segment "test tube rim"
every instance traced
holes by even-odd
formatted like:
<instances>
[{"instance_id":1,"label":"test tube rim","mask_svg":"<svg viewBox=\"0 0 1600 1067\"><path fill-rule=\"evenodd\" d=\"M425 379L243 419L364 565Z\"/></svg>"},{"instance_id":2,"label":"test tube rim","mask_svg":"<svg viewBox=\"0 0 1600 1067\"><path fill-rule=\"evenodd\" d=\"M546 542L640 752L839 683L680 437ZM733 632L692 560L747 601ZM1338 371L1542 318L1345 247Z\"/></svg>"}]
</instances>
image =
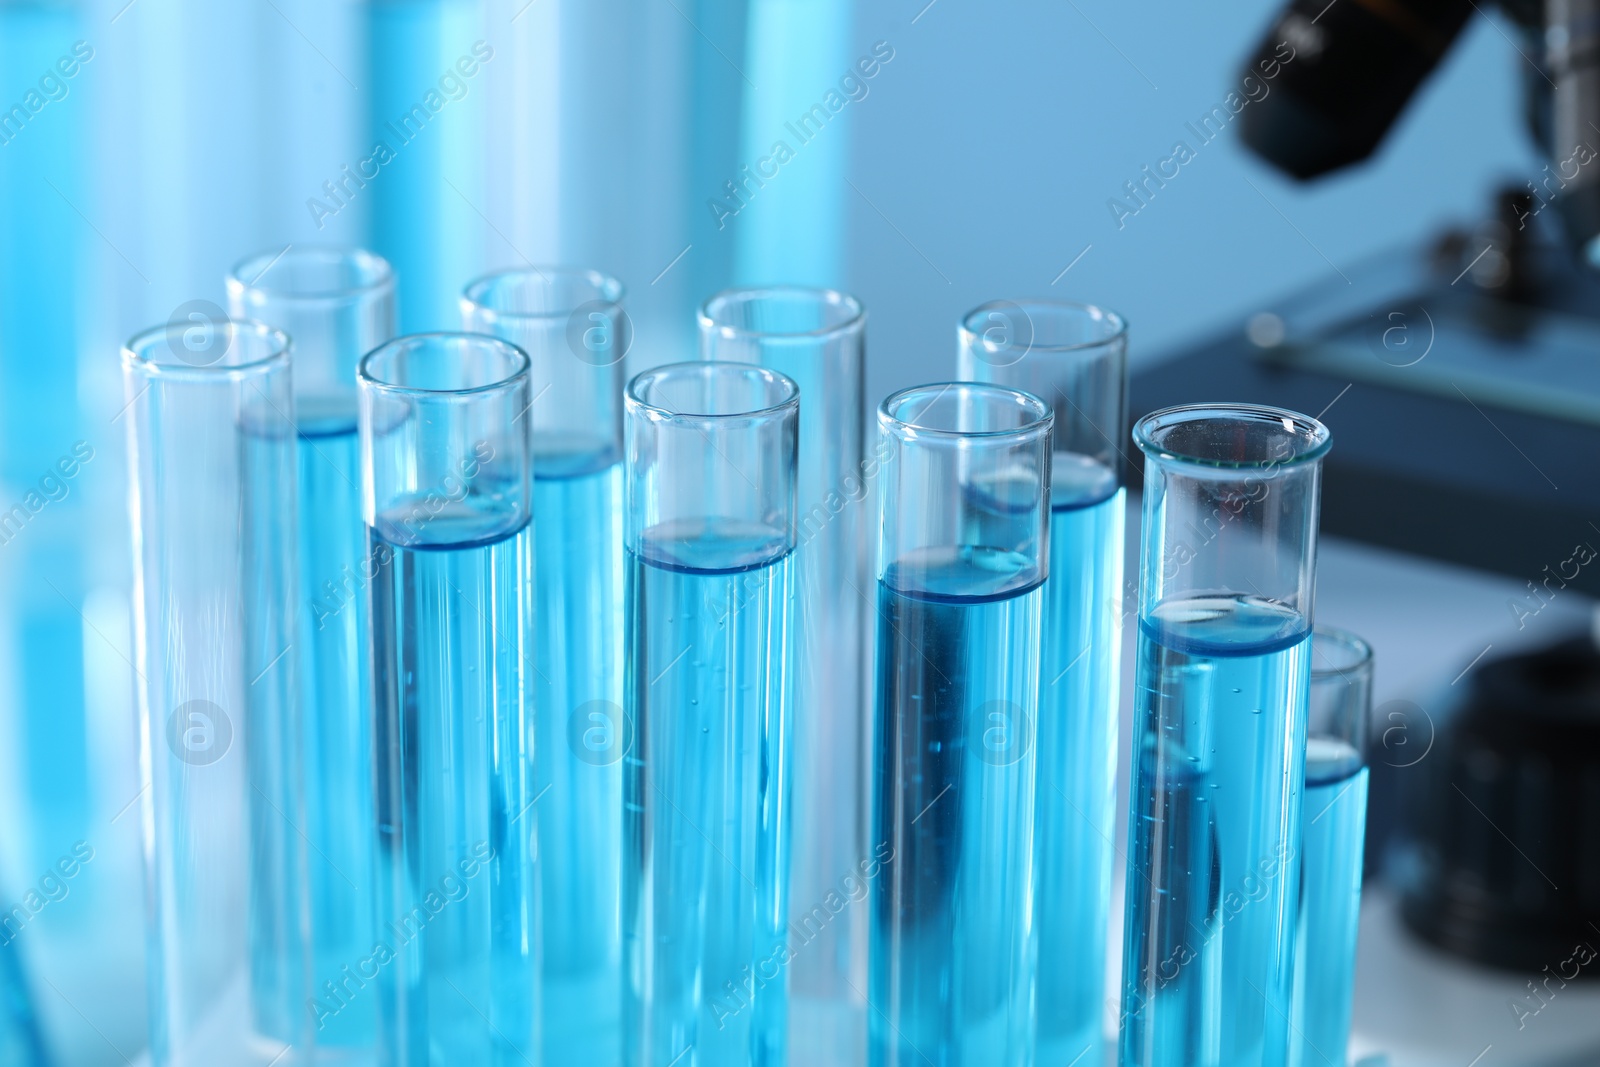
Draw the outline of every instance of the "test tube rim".
<instances>
[{"instance_id":1,"label":"test tube rim","mask_svg":"<svg viewBox=\"0 0 1600 1067\"><path fill-rule=\"evenodd\" d=\"M257 292L285 302L307 305L338 303L370 294L394 291L397 276L387 258L367 249L352 245L296 244L274 252L259 252L246 257L233 265L224 281L230 291ZM318 255L360 263L362 272L372 271L370 279L361 284L334 289L304 290L260 284L260 279L283 259L297 258ZM264 260L268 261L253 282L243 280L247 269Z\"/></svg>"},{"instance_id":2,"label":"test tube rim","mask_svg":"<svg viewBox=\"0 0 1600 1067\"><path fill-rule=\"evenodd\" d=\"M863 302L854 295L838 289L795 285L770 285L747 287L733 287L721 290L705 300L697 310L697 322L702 333L710 334L727 341L743 340L770 343L809 343L854 332L864 325L867 313ZM774 331L750 329L720 321L712 311L713 305L736 298L747 301L772 298L779 295L812 297L821 305L846 307L849 314L840 322L810 330Z\"/></svg>"},{"instance_id":3,"label":"test tube rim","mask_svg":"<svg viewBox=\"0 0 1600 1067\"><path fill-rule=\"evenodd\" d=\"M531 266L505 269L488 272L469 281L462 291L461 300L482 316L485 322L491 323L502 320L517 321L535 321L555 319L570 315L585 303L596 302L612 307L620 307L626 295L626 286L615 276L593 268L557 265L549 266ZM492 283L506 278L538 276L548 282L548 275L570 278L580 278L592 285L596 294L592 301L583 301L571 306L545 311L521 311L498 308L480 299L483 289Z\"/></svg>"},{"instance_id":4,"label":"test tube rim","mask_svg":"<svg viewBox=\"0 0 1600 1067\"><path fill-rule=\"evenodd\" d=\"M1291 409L1265 405L1217 402L1208 402L1171 406L1154 411L1140 418L1133 427L1132 436L1136 444L1146 456L1161 461L1208 469L1244 471L1303 466L1321 459L1332 446L1331 430L1317 419ZM1286 430L1291 438L1298 439L1296 429L1309 439L1309 446L1287 457L1264 460L1232 461L1181 453L1168 448L1153 436L1153 431L1184 423L1199 421L1203 418L1268 423L1293 423Z\"/></svg>"},{"instance_id":5,"label":"test tube rim","mask_svg":"<svg viewBox=\"0 0 1600 1067\"><path fill-rule=\"evenodd\" d=\"M739 420L760 420L780 415L799 406L799 386L792 378L777 371L754 364L720 360L696 360L665 364L640 372L629 381L625 391L625 406L629 413L636 413L653 421L720 423ZM640 392L643 387L666 375L692 372L733 373L746 377L759 378L765 383L783 390L782 398L763 407L740 411L708 413L674 411L645 399Z\"/></svg>"},{"instance_id":6,"label":"test tube rim","mask_svg":"<svg viewBox=\"0 0 1600 1067\"><path fill-rule=\"evenodd\" d=\"M1319 624L1313 627L1313 660L1310 673L1313 680L1324 680L1335 677L1347 676L1353 672L1370 670L1373 660L1373 651L1369 642L1353 632L1343 628ZM1322 638L1330 639L1342 648L1352 652L1355 657L1339 666L1318 666L1315 661L1315 649L1317 640Z\"/></svg>"},{"instance_id":7,"label":"test tube rim","mask_svg":"<svg viewBox=\"0 0 1600 1067\"><path fill-rule=\"evenodd\" d=\"M1027 316L1029 307L1058 311L1088 312L1091 318L1097 317L1111 324L1114 328L1103 337L1079 342L1053 344L1030 340L1025 350L1064 354L1086 351L1097 351L1127 340L1129 330L1126 318L1112 309L1094 303L1043 298L1026 298L1019 300L996 299L984 302L962 316L958 328L963 338L970 338L972 344L984 344L979 333L971 328L970 324L977 315L1009 305L1019 309Z\"/></svg>"},{"instance_id":8,"label":"test tube rim","mask_svg":"<svg viewBox=\"0 0 1600 1067\"><path fill-rule=\"evenodd\" d=\"M386 395L431 399L466 398L513 390L524 384L529 377L531 361L521 348L494 335L456 331L433 331L396 337L376 347L362 357L358 369L358 383L362 388ZM372 370L375 361L390 354L392 350L436 344L443 342L459 342L506 350L511 360L510 370L495 380L471 387L447 389L403 385L376 377Z\"/></svg>"},{"instance_id":9,"label":"test tube rim","mask_svg":"<svg viewBox=\"0 0 1600 1067\"><path fill-rule=\"evenodd\" d=\"M255 337L266 341L269 347L263 354L239 363L224 362L233 348L232 341L221 357L209 364L194 364L183 361L169 362L153 358L147 353L158 344L166 344L170 352L171 323L150 327L136 333L125 342L121 351L122 364L128 369L148 377L179 380L238 379L269 374L289 367L294 343L286 332L258 321L230 319L227 325L236 330L242 327Z\"/></svg>"},{"instance_id":10,"label":"test tube rim","mask_svg":"<svg viewBox=\"0 0 1600 1067\"><path fill-rule=\"evenodd\" d=\"M908 440L927 437L951 440L982 440L986 442L1012 441L1022 443L1050 433L1054 424L1054 413L1050 405L1035 395L1026 391L985 383L951 381L914 386L896 391L881 401L878 412L879 426L886 432ZM1010 401L1016 407L1031 414L1029 420L1016 426L992 430L958 430L918 423L895 414L895 408L918 394L934 393L933 400L953 389Z\"/></svg>"}]
</instances>

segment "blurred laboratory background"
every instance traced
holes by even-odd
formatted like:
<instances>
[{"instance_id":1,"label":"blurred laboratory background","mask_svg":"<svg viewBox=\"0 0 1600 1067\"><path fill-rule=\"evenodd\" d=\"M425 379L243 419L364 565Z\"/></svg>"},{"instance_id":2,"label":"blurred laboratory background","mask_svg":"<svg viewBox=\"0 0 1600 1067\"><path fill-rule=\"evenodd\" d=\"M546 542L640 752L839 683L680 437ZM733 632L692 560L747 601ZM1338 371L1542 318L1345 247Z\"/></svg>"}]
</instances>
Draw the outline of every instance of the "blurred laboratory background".
<instances>
[{"instance_id":1,"label":"blurred laboratory background","mask_svg":"<svg viewBox=\"0 0 1600 1067\"><path fill-rule=\"evenodd\" d=\"M187 330L224 302L223 276L245 254L306 244L365 245L395 264L403 332L455 328L461 287L488 270L532 264L592 265L626 282L634 369L695 357L694 307L727 285L798 282L856 293L870 314L867 397L955 375L957 319L984 300L1031 296L1114 307L1130 322L1135 414L1178 400L1261 400L1319 414L1332 430L1316 620L1359 632L1376 650L1372 853L1362 919L1352 1053L1397 1066L1595 1063L1600 1057L1600 994L1575 943L1600 944L1600 783L1591 628L1600 514L1600 342L1578 245L1543 204L1591 175L1545 116L1562 112L1562 27L1544 28L1539 5L1477 5L1372 155L1309 181L1292 177L1245 142L1338 131L1282 54L1274 76L1256 64L1263 40L1285 38L1304 68L1338 18L1286 14L1281 0L1188 4L1051 0L0 0L0 920L0 968L24 971L52 1062L89 1067L137 1062L146 1045L138 748L121 342L156 322Z\"/></svg>"}]
</instances>

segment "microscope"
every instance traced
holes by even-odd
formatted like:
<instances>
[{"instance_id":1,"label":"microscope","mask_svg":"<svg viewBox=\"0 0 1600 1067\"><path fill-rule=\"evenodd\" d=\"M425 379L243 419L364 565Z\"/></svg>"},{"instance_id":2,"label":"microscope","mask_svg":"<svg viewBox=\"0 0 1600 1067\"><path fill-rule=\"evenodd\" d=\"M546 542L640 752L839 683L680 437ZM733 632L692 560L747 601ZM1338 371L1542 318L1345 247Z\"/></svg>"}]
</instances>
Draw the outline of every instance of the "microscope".
<instances>
[{"instance_id":1,"label":"microscope","mask_svg":"<svg viewBox=\"0 0 1600 1067\"><path fill-rule=\"evenodd\" d=\"M1600 596L1600 276L1600 0L1498 0L1523 63L1527 129L1547 163L1524 183L1500 190L1483 218L1418 248L1384 254L1134 378L1134 416L1171 403L1220 395L1318 413L1340 396L1335 446L1325 464L1323 532L1509 576L1526 585L1529 613L1561 589ZM1576 635L1555 645L1480 662L1460 680L1431 757L1402 772L1374 763L1368 872L1398 892L1405 927L1424 943L1457 959L1532 976L1572 955L1575 944L1600 945L1600 654L1590 635ZM1474 0L1293 0L1275 19L1245 70L1292 50L1270 93L1243 111L1239 131L1249 150L1280 171L1306 183L1370 158L1418 89L1481 8Z\"/></svg>"}]
</instances>

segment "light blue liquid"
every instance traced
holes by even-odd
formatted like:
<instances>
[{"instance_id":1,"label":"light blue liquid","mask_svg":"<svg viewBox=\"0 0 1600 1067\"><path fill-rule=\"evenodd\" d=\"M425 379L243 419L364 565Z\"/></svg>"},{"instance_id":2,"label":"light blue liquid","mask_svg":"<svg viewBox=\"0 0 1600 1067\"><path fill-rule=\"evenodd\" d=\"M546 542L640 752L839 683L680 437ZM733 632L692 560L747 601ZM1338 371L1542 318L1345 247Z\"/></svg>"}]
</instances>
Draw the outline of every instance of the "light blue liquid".
<instances>
[{"instance_id":1,"label":"light blue liquid","mask_svg":"<svg viewBox=\"0 0 1600 1067\"><path fill-rule=\"evenodd\" d=\"M624 764L625 850L623 897L625 964L625 1061L632 1067L780 1067L785 1061L789 952L805 950L785 929L788 800L790 552L779 531L722 521L652 527L642 535L640 553L628 552L628 706L638 734Z\"/></svg>"},{"instance_id":2,"label":"light blue liquid","mask_svg":"<svg viewBox=\"0 0 1600 1067\"><path fill-rule=\"evenodd\" d=\"M622 708L622 594L621 467L612 448L557 451L541 446L536 454L533 505L540 532L535 549L535 709L536 727L534 788L538 821L542 902L544 1059L546 1063L615 1067L620 1057L621 956L622 758L632 739Z\"/></svg>"},{"instance_id":3,"label":"light blue liquid","mask_svg":"<svg viewBox=\"0 0 1600 1067\"><path fill-rule=\"evenodd\" d=\"M1300 800L1308 697L1309 627L1303 618L1274 604L1251 597L1220 595L1163 603L1141 622L1130 838L1120 1063L1127 1067L1281 1067L1288 1059L1295 926L1299 889Z\"/></svg>"},{"instance_id":4,"label":"light blue liquid","mask_svg":"<svg viewBox=\"0 0 1600 1067\"><path fill-rule=\"evenodd\" d=\"M1302 868L1302 892L1298 931L1294 1004L1295 1049L1290 1061L1293 1067L1345 1067L1352 1002L1369 772L1355 748L1343 740L1312 736L1307 743Z\"/></svg>"},{"instance_id":5,"label":"light blue liquid","mask_svg":"<svg viewBox=\"0 0 1600 1067\"><path fill-rule=\"evenodd\" d=\"M1036 1062L1042 1067L1102 1065L1106 959L1115 822L1115 775L1120 664L1124 539L1124 495L1113 471L1085 457L1057 453L1053 463L1050 571L1044 590L1038 754L1034 914L1038 937Z\"/></svg>"},{"instance_id":6,"label":"light blue liquid","mask_svg":"<svg viewBox=\"0 0 1600 1067\"><path fill-rule=\"evenodd\" d=\"M300 628L301 714L308 889L313 937L313 991L342 980L341 969L365 956L373 947L372 901L374 869L372 754L368 707L370 665L365 652L367 588L377 572L367 553L366 531L360 515L360 472L354 411L337 414L302 403L298 412L297 469L299 493ZM370 1047L375 1037L376 999L365 995L334 1014L313 1010L319 1021L316 1037L319 1047Z\"/></svg>"},{"instance_id":7,"label":"light blue liquid","mask_svg":"<svg viewBox=\"0 0 1600 1067\"><path fill-rule=\"evenodd\" d=\"M879 585L873 841L887 842L893 851L872 886L869 961L869 1062L875 1067L981 1067L1031 1064L1034 945L1031 903L1039 633L1042 595L1038 567L1016 553L972 547L926 550L890 565Z\"/></svg>"},{"instance_id":8,"label":"light blue liquid","mask_svg":"<svg viewBox=\"0 0 1600 1067\"><path fill-rule=\"evenodd\" d=\"M537 916L532 847L535 829L529 769L526 666L532 658L532 528L477 510L471 499L448 502L436 513L423 499L380 515L368 541L379 571L371 589L378 843L377 943L387 951L359 956L346 1000L378 996L381 1063L389 1067L521 1067L537 1058Z\"/></svg>"}]
</instances>

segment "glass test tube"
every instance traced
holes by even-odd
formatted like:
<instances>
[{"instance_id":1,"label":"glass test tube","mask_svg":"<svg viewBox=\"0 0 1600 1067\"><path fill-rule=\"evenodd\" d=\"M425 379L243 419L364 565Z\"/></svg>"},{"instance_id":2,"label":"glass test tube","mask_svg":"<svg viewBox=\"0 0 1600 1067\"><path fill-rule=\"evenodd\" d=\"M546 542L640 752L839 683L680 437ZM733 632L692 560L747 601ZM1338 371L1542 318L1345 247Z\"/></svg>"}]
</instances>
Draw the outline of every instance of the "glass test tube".
<instances>
[{"instance_id":1,"label":"glass test tube","mask_svg":"<svg viewBox=\"0 0 1600 1067\"><path fill-rule=\"evenodd\" d=\"M965 315L958 330L960 377L1024 390L1046 401L1054 411L1049 579L1044 586L1037 752L1034 920L1038 941L1035 1060L1042 1067L1102 1062L1106 959L1116 818L1115 783L1124 571L1124 497L1119 460L1126 419L1126 325L1117 314L1089 305L1040 301L995 301Z\"/></svg>"},{"instance_id":2,"label":"glass test tube","mask_svg":"<svg viewBox=\"0 0 1600 1067\"><path fill-rule=\"evenodd\" d=\"M1296 954L1291 1067L1344 1067L1351 1016L1363 862L1368 783L1366 748L1372 693L1372 650L1363 639L1346 631L1318 625L1312 637L1309 711L1306 749L1301 888Z\"/></svg>"},{"instance_id":3,"label":"glass test tube","mask_svg":"<svg viewBox=\"0 0 1600 1067\"><path fill-rule=\"evenodd\" d=\"M142 799L146 864L151 1055L154 1067L225 1067L307 1063L315 1024L307 1007L311 957L304 939L305 853L300 781L295 590L296 475L288 337L256 323L221 323L205 344L189 344L171 327L154 328L131 339L121 353L128 410L134 565L134 630L142 763L150 778Z\"/></svg>"},{"instance_id":4,"label":"glass test tube","mask_svg":"<svg viewBox=\"0 0 1600 1067\"><path fill-rule=\"evenodd\" d=\"M119 572L126 558L117 539L102 536L115 504L62 478L71 488L24 537L19 526L33 516L26 510L5 514L0 534L8 559L3 571L5 606L0 644L9 684L0 707L0 738L7 748L5 802L0 804L0 836L15 873L46 869L76 840L96 838L128 799L120 783L113 786L94 773L104 711L85 698L83 680L104 650L83 622L100 575ZM6 293L6 312L0 320L0 468L0 482L15 505L61 457L78 469L71 450L103 447L97 432L88 430L79 399L87 382L78 359L91 322L93 259L81 241L62 239L79 220L72 206L92 195L90 146L96 143L90 110L69 103L36 123L37 112L10 107L0 125L0 198L29 208L10 212L0 236L0 287ZM0 1L0 70L38 70L66 96L100 53L85 4ZM77 941L92 945L99 966L115 953L121 965L138 964L112 946L110 933L89 927L133 919L129 910L98 904L87 906L75 930L37 929L29 939L28 959L37 989L46 974L70 981L93 970ZM133 876L132 868L118 868L115 880ZM30 195L43 188L53 202Z\"/></svg>"},{"instance_id":5,"label":"glass test tube","mask_svg":"<svg viewBox=\"0 0 1600 1067\"><path fill-rule=\"evenodd\" d=\"M296 591L301 660L301 723L304 730L304 795L311 925L314 948L313 983L319 1046L370 1049L375 1036L375 997L345 995L343 968L371 950L374 834L368 664L366 652L366 585L373 577L360 510L356 385L358 360L395 333L395 278L387 261L359 249L294 245L253 256L236 265L225 280L232 317L259 320L285 331L293 340L294 426L297 438L299 580Z\"/></svg>"},{"instance_id":6,"label":"glass test tube","mask_svg":"<svg viewBox=\"0 0 1600 1067\"><path fill-rule=\"evenodd\" d=\"M537 987L538 947L527 666L533 655L531 457L529 360L518 348L497 339L473 334L432 334L397 338L366 355L360 367L360 438L364 514L375 575L370 587L378 855L375 946L355 969L378 983L380 1063L387 1067L466 1062L505 1067L533 1062L538 1053Z\"/></svg>"},{"instance_id":7,"label":"glass test tube","mask_svg":"<svg viewBox=\"0 0 1600 1067\"><path fill-rule=\"evenodd\" d=\"M873 872L871 898L869 1061L874 1067L913 1067L931 1062L951 1067L1030 1062L1034 945L1031 895L1042 584L1048 575L1052 413L1037 397L989 385L949 384L914 388L890 396L879 409L881 476L878 564L877 691L872 841L882 868Z\"/></svg>"},{"instance_id":8,"label":"glass test tube","mask_svg":"<svg viewBox=\"0 0 1600 1067\"><path fill-rule=\"evenodd\" d=\"M620 1057L621 943L619 903L622 848L622 757L630 740L622 710L622 557L621 414L624 360L629 338L619 281L593 271L546 267L499 272L468 285L461 303L465 329L493 334L522 348L531 362L534 514L539 527L534 550L535 649L533 662L534 782L540 848L543 1048L546 1062L614 1067Z\"/></svg>"},{"instance_id":9,"label":"glass test tube","mask_svg":"<svg viewBox=\"0 0 1600 1067\"><path fill-rule=\"evenodd\" d=\"M363 93L366 116L365 155L326 182L311 209L319 224L348 221L353 213L366 213L371 244L397 268L401 293L402 328L408 333L442 328L456 321L455 289L483 257L483 220L474 205L483 205L486 118L480 104L469 102L483 90L485 64L505 65L511 50L496 52L504 37L487 31L480 0L374 0L355 9L365 30Z\"/></svg>"},{"instance_id":10,"label":"glass test tube","mask_svg":"<svg viewBox=\"0 0 1600 1067\"><path fill-rule=\"evenodd\" d=\"M868 717L864 714L867 586L863 571L868 484L863 475L864 310L854 297L826 289L774 287L728 290L704 303L698 317L702 358L758 364L795 380L805 400L800 409L797 525L793 845L790 891L791 918L803 942L790 966L793 1053L802 1062L858 1062L864 1042L865 928L863 865L870 862L866 821ZM851 902L835 911L828 902L842 898Z\"/></svg>"},{"instance_id":11,"label":"glass test tube","mask_svg":"<svg viewBox=\"0 0 1600 1067\"><path fill-rule=\"evenodd\" d=\"M1158 411L1138 421L1133 436L1145 456L1138 676L1134 717L1120 1062L1126 1067L1275 1067L1288 1059L1295 921L1300 889L1298 857L1321 459L1331 443L1325 426L1295 412L1263 407L1195 405Z\"/></svg>"},{"instance_id":12,"label":"glass test tube","mask_svg":"<svg viewBox=\"0 0 1600 1067\"><path fill-rule=\"evenodd\" d=\"M794 952L786 924L792 616L790 562L794 547L798 390L792 380L763 368L716 361L663 366L634 377L626 392L627 710L637 734L625 763L623 909L626 988L624 1018L625 1061L632 1067L780 1067L785 1061L788 967Z\"/></svg>"}]
</instances>

